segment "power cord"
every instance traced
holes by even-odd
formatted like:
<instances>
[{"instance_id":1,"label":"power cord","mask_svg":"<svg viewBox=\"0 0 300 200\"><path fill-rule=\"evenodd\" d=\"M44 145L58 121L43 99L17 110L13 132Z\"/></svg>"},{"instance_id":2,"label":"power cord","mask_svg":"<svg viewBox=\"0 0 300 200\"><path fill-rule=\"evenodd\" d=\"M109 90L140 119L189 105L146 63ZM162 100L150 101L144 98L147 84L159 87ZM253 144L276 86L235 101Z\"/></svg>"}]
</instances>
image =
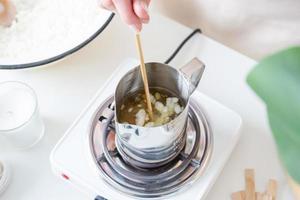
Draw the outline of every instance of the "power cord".
<instances>
[{"instance_id":1,"label":"power cord","mask_svg":"<svg viewBox=\"0 0 300 200\"><path fill-rule=\"evenodd\" d=\"M197 33L201 34L203 32L198 28L196 29L185 38L175 50L168 59L163 63L168 64L175 58L175 57L186 43Z\"/></svg>"}]
</instances>

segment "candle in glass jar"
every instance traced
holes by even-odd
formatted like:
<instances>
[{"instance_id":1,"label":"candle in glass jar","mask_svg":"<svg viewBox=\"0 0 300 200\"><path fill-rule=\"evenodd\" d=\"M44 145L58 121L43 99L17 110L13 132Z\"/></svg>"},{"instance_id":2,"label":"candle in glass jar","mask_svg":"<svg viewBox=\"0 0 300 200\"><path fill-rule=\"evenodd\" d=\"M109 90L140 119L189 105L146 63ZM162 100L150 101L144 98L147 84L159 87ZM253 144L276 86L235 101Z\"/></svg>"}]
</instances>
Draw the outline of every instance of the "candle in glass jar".
<instances>
[{"instance_id":1,"label":"candle in glass jar","mask_svg":"<svg viewBox=\"0 0 300 200\"><path fill-rule=\"evenodd\" d=\"M22 124L28 120L33 113L35 108L34 104L34 100L32 96L27 92L21 89L17 89L17 90L3 92L0 96L0 130L7 130L15 128L22 125Z\"/></svg>"},{"instance_id":2,"label":"candle in glass jar","mask_svg":"<svg viewBox=\"0 0 300 200\"><path fill-rule=\"evenodd\" d=\"M6 136L10 142L19 148L26 148L31 146L39 141L43 134L44 130L44 126L42 121L39 116L36 96L34 92L31 88L24 84L17 82L5 82L0 84L0 134Z\"/></svg>"}]
</instances>

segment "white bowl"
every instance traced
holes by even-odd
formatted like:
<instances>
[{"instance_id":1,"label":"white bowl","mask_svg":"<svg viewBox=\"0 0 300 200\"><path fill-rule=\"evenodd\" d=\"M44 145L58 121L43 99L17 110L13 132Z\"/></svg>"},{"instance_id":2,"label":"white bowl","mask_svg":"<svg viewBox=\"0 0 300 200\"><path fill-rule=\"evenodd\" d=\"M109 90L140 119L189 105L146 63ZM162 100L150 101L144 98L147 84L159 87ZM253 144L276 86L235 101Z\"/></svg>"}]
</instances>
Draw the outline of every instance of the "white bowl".
<instances>
[{"instance_id":1,"label":"white bowl","mask_svg":"<svg viewBox=\"0 0 300 200\"><path fill-rule=\"evenodd\" d=\"M97 11L97 19L91 22L87 21L79 25L86 33L80 37L75 39L71 37L62 35L63 34L57 34L64 40L69 40L70 44L66 45L67 46L62 45L58 42L50 43L52 44L51 49L54 45L54 50L46 51L47 47L45 44L39 44L38 42L38 47L35 47L34 51L39 53L39 49L44 50L42 55L36 56L37 54L33 56L29 56L25 59L17 59L12 56L5 57L5 56L0 57L0 69L19 69L39 66L51 63L59 60L77 51L86 45L98 36L107 26L111 21L114 15L114 14L108 11L99 8L99 13L96 3L91 6L95 6L96 10L90 10L93 12ZM38 30L43 30L43 34L52 33L57 30L54 28L51 29L51 22L43 22L46 20L37 19L34 27L38 27ZM67 18L58 22L60 22L68 25L72 24L73 20L78 20L79 17L86 17L82 19L86 20L90 18L83 14L81 16L77 8L77 11L73 11L72 15L58 16ZM22 39L21 41L26 40L28 34L23 34L25 35L20 35ZM19 42L14 42L17 44L10 46L17 50ZM35 39L37 34L33 34L30 39ZM85 13L89 13L89 8L85 8ZM47 8L49 12L56 8ZM20 19L24 19L23 16L19 16ZM72 37L73 32L70 31ZM10 52L15 52L10 49ZM49 25L49 31L47 30ZM26 48L25 49L25 53L27 51ZM20 23L18 21L16 24ZM26 31L26 27L24 30ZM6 48L4 45L4 49ZM29 46L28 50L30 50Z\"/></svg>"}]
</instances>

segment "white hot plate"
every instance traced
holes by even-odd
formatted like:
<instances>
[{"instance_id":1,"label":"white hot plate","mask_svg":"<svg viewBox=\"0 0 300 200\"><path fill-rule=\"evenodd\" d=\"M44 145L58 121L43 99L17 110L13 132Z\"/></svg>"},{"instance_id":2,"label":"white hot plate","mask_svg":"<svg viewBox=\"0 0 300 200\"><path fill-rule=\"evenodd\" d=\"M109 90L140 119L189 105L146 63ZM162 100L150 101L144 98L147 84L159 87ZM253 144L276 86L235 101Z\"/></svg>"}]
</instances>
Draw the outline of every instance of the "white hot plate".
<instances>
[{"instance_id":1,"label":"white hot plate","mask_svg":"<svg viewBox=\"0 0 300 200\"><path fill-rule=\"evenodd\" d=\"M125 61L112 75L96 94L95 96L67 131L52 151L50 158L51 163L54 174L63 179L66 183L71 184L86 194L88 199L130 200L135 198L124 193L108 184L105 180L99 173L95 164L92 160L90 151L88 145L88 131L91 125L92 118L101 103L111 96L120 78L129 70L136 65L136 61L131 59ZM204 112L210 126L213 138L213 148L211 156L206 168L196 180L192 182L181 190L162 199L176 200L197 199L203 199L209 191L219 175L240 137L239 131L242 123L240 116L236 113L207 96L196 90L192 98L197 102Z\"/></svg>"}]
</instances>

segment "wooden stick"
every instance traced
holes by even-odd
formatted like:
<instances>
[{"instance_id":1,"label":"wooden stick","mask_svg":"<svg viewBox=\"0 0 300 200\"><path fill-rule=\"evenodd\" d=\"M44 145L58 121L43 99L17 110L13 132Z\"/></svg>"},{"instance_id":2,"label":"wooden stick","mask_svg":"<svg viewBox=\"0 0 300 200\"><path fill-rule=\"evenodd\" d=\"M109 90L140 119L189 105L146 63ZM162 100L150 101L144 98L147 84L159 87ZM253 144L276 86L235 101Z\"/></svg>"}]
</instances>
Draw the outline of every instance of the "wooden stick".
<instances>
[{"instance_id":1,"label":"wooden stick","mask_svg":"<svg viewBox=\"0 0 300 200\"><path fill-rule=\"evenodd\" d=\"M145 66L143 53L141 45L140 37L139 33L136 33L136 46L139 54L140 62L140 68L144 85L144 87L146 98L148 110L150 117L151 121L153 118L153 112L150 97L149 87L148 82L146 68Z\"/></svg>"},{"instance_id":2,"label":"wooden stick","mask_svg":"<svg viewBox=\"0 0 300 200\"><path fill-rule=\"evenodd\" d=\"M254 170L252 169L246 169L245 172L245 182L246 188L245 193L246 191L246 198L244 199L249 200L255 200L255 185Z\"/></svg>"},{"instance_id":3,"label":"wooden stick","mask_svg":"<svg viewBox=\"0 0 300 200\"><path fill-rule=\"evenodd\" d=\"M266 195L267 193L270 197L271 195L272 200L276 200L277 186L277 181L273 179L270 179L268 183L267 189L266 191Z\"/></svg>"},{"instance_id":4,"label":"wooden stick","mask_svg":"<svg viewBox=\"0 0 300 200\"><path fill-rule=\"evenodd\" d=\"M264 194L259 192L256 192L256 200L263 200L263 198Z\"/></svg>"},{"instance_id":5,"label":"wooden stick","mask_svg":"<svg viewBox=\"0 0 300 200\"><path fill-rule=\"evenodd\" d=\"M245 200L245 191L237 191L239 192L232 193L231 198L233 200Z\"/></svg>"},{"instance_id":6,"label":"wooden stick","mask_svg":"<svg viewBox=\"0 0 300 200\"><path fill-rule=\"evenodd\" d=\"M264 193L266 194L263 194L263 196L262 200L272 200L272 196L268 194Z\"/></svg>"}]
</instances>

